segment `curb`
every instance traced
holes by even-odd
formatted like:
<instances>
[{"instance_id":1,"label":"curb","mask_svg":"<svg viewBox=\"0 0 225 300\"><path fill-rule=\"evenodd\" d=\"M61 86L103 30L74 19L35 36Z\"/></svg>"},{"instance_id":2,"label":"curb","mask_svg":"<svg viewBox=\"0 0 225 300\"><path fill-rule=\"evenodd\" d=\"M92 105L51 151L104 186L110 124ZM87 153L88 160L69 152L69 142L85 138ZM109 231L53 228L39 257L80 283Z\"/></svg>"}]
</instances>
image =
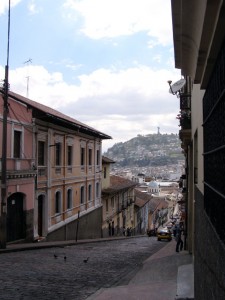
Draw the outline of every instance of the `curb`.
<instances>
[{"instance_id":1,"label":"curb","mask_svg":"<svg viewBox=\"0 0 225 300\"><path fill-rule=\"evenodd\" d=\"M126 237L122 236L120 237L108 238L90 239L75 241L77 240L61 241L57 241L51 242L53 241L45 242L25 243L11 244L6 247L6 249L0 249L0 254L2 253L6 253L22 251L49 248L58 247L73 246L81 244L90 243L100 242L111 241L127 239L137 238L144 237L148 237L145 235L137 235L139 236L134 236Z\"/></svg>"}]
</instances>

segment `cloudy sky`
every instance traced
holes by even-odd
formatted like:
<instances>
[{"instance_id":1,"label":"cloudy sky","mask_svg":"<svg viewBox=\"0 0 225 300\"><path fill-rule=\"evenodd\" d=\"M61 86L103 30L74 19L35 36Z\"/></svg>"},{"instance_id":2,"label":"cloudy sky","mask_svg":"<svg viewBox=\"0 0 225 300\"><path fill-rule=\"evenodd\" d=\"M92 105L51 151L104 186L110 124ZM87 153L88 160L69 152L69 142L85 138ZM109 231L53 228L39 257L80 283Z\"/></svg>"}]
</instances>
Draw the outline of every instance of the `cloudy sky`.
<instances>
[{"instance_id":1,"label":"cloudy sky","mask_svg":"<svg viewBox=\"0 0 225 300\"><path fill-rule=\"evenodd\" d=\"M176 116L179 111L179 102L176 97L168 93L168 85L167 80L171 79L174 82L180 79L180 73L174 66L171 13L170 0L15 0L11 0L11 10L9 60L9 76L10 90L56 109L108 135L112 136L113 140L103 141L103 152L114 144L126 141L140 134L156 133L160 126L160 133L178 133L179 128ZM7 48L8 0L0 0L0 80L4 80L4 67L6 64Z\"/></svg>"}]
</instances>

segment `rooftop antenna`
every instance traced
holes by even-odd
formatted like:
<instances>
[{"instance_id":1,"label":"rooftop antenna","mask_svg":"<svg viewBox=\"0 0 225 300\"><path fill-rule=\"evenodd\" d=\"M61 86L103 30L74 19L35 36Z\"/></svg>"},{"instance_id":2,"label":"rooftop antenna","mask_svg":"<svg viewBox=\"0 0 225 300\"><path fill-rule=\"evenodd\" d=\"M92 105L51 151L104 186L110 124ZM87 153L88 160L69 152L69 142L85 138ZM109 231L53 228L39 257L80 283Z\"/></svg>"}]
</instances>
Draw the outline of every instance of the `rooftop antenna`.
<instances>
[{"instance_id":1,"label":"rooftop antenna","mask_svg":"<svg viewBox=\"0 0 225 300\"><path fill-rule=\"evenodd\" d=\"M27 89L26 96L28 99L29 95L29 82L30 76L29 75L25 78L27 78ZM30 57L29 60L28 60L23 63L29 66L30 64L31 62L32 64L32 60Z\"/></svg>"},{"instance_id":2,"label":"rooftop antenna","mask_svg":"<svg viewBox=\"0 0 225 300\"><path fill-rule=\"evenodd\" d=\"M1 178L1 198L0 221L0 246L1 250L6 248L7 226L6 228L7 212L7 163L6 165L7 159L7 127L8 105L8 97L9 85L8 80L9 58L9 51L10 29L10 0L9 0L8 5L8 25L7 48L7 62L5 68L5 76L3 88L3 98L4 102L3 109L3 113L2 146L2 155Z\"/></svg>"}]
</instances>

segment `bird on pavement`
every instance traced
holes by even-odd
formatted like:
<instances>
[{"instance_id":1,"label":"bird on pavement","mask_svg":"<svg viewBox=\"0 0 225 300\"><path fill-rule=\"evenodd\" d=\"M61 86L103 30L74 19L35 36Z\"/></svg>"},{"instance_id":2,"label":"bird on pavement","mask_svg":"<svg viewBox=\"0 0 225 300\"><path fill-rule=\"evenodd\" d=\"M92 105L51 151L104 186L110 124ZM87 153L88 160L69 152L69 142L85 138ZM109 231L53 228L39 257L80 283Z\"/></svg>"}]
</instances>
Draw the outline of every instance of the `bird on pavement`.
<instances>
[{"instance_id":1,"label":"bird on pavement","mask_svg":"<svg viewBox=\"0 0 225 300\"><path fill-rule=\"evenodd\" d=\"M89 259L89 257L88 257L82 261L85 263L87 263Z\"/></svg>"},{"instance_id":2,"label":"bird on pavement","mask_svg":"<svg viewBox=\"0 0 225 300\"><path fill-rule=\"evenodd\" d=\"M65 255L64 257L64 261L66 261L67 257Z\"/></svg>"},{"instance_id":3,"label":"bird on pavement","mask_svg":"<svg viewBox=\"0 0 225 300\"><path fill-rule=\"evenodd\" d=\"M55 259L58 257L55 253L54 256Z\"/></svg>"}]
</instances>

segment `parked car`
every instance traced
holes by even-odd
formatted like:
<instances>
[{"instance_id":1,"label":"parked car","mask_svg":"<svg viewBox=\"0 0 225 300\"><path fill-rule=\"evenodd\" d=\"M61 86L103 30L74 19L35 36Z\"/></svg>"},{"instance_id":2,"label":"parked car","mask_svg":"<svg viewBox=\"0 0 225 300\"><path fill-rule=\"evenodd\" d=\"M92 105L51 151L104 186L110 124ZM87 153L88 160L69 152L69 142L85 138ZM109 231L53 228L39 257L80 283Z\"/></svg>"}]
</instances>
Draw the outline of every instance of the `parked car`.
<instances>
[{"instance_id":1,"label":"parked car","mask_svg":"<svg viewBox=\"0 0 225 300\"><path fill-rule=\"evenodd\" d=\"M167 228L162 228L158 230L157 235L158 241L165 240L171 241L172 240L172 236L171 231Z\"/></svg>"}]
</instances>

